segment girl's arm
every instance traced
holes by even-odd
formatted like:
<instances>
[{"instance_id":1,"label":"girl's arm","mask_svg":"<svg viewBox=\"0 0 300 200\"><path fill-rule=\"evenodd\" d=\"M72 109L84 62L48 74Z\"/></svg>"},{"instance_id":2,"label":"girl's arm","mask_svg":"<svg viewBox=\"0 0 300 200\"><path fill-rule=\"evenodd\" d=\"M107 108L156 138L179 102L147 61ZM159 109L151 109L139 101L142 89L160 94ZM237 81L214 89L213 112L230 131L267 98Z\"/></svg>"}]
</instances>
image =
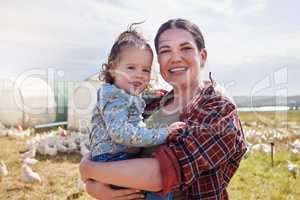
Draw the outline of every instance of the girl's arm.
<instances>
[{"instance_id":1,"label":"girl's arm","mask_svg":"<svg viewBox=\"0 0 300 200\"><path fill-rule=\"evenodd\" d=\"M129 102L123 99L115 99L108 102L102 110L103 118L107 127L106 127L111 138L115 143L124 145L132 147L146 147L155 145L159 145L165 142L168 135L168 129L164 128L150 129L146 128L140 117L134 115L134 119L129 119L133 116L130 117L131 113L128 111L130 110L129 106ZM131 120L135 120L134 124Z\"/></svg>"},{"instance_id":2,"label":"girl's arm","mask_svg":"<svg viewBox=\"0 0 300 200\"><path fill-rule=\"evenodd\" d=\"M159 164L158 160L151 158L131 159L129 160L100 163L91 161L87 158L84 158L80 164L80 172L82 176L86 179L92 179L103 183L116 185L131 188L144 190L151 191L160 191L162 188L162 181Z\"/></svg>"}]
</instances>

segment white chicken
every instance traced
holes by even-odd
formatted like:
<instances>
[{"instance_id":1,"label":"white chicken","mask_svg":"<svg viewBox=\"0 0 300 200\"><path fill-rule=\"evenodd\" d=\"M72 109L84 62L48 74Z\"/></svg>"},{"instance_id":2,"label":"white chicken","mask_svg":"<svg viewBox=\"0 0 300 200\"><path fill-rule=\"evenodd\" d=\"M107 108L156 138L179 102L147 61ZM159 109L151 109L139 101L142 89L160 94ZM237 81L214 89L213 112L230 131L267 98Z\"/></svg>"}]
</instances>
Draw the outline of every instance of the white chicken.
<instances>
[{"instance_id":1,"label":"white chicken","mask_svg":"<svg viewBox=\"0 0 300 200\"><path fill-rule=\"evenodd\" d=\"M69 133L67 132L68 131L60 127L58 127L58 133L61 137L65 137L69 135Z\"/></svg>"},{"instance_id":2,"label":"white chicken","mask_svg":"<svg viewBox=\"0 0 300 200\"><path fill-rule=\"evenodd\" d=\"M77 147L77 146L73 140L71 139L73 138L66 138L66 139L59 141L57 144L58 151L64 153L71 153L75 151L76 151Z\"/></svg>"},{"instance_id":3,"label":"white chicken","mask_svg":"<svg viewBox=\"0 0 300 200\"><path fill-rule=\"evenodd\" d=\"M0 164L0 181L1 181L3 177L8 175L8 171L7 167L3 161L1 161Z\"/></svg>"},{"instance_id":4,"label":"white chicken","mask_svg":"<svg viewBox=\"0 0 300 200\"><path fill-rule=\"evenodd\" d=\"M32 148L21 155L21 158L25 159L26 158L34 158L36 155L36 148L34 147Z\"/></svg>"},{"instance_id":5,"label":"white chicken","mask_svg":"<svg viewBox=\"0 0 300 200\"><path fill-rule=\"evenodd\" d=\"M38 134L34 137L29 140L26 141L26 145L29 150L22 155L22 160L26 158L27 157L31 158L35 157L35 151L40 154L45 155L55 156L58 152L65 153L80 153L84 155L89 152L88 151L88 136L87 134L83 134L79 132L70 132L66 135L66 130L62 129L60 129L61 134L57 134L56 132L46 132L42 134Z\"/></svg>"},{"instance_id":6,"label":"white chicken","mask_svg":"<svg viewBox=\"0 0 300 200\"><path fill-rule=\"evenodd\" d=\"M290 152L290 156L291 160L295 161L296 160L300 157L300 151L298 149L294 148L295 149L291 149Z\"/></svg>"},{"instance_id":7,"label":"white chicken","mask_svg":"<svg viewBox=\"0 0 300 200\"><path fill-rule=\"evenodd\" d=\"M7 130L7 136L14 139L22 139L26 137L30 136L31 132L31 130L30 129L22 130L24 129L20 126L19 126L16 128L11 127L11 128Z\"/></svg>"},{"instance_id":8,"label":"white chicken","mask_svg":"<svg viewBox=\"0 0 300 200\"><path fill-rule=\"evenodd\" d=\"M28 183L32 184L37 182L40 183L42 182L40 175L37 173L32 171L32 170L28 165L24 164L22 166L21 179L24 183Z\"/></svg>"},{"instance_id":9,"label":"white chicken","mask_svg":"<svg viewBox=\"0 0 300 200\"><path fill-rule=\"evenodd\" d=\"M87 146L83 141L80 145L80 152L82 156L84 156L89 153L89 150Z\"/></svg>"},{"instance_id":10,"label":"white chicken","mask_svg":"<svg viewBox=\"0 0 300 200\"><path fill-rule=\"evenodd\" d=\"M251 150L252 155L253 153L260 152L266 154L271 154L271 145L262 143L263 144L258 144L252 145Z\"/></svg>"},{"instance_id":11,"label":"white chicken","mask_svg":"<svg viewBox=\"0 0 300 200\"><path fill-rule=\"evenodd\" d=\"M80 179L79 180L78 178L77 183L76 185L79 192L84 192L86 190L86 186L84 182Z\"/></svg>"},{"instance_id":12,"label":"white chicken","mask_svg":"<svg viewBox=\"0 0 300 200\"><path fill-rule=\"evenodd\" d=\"M298 139L297 139L293 142L289 144L292 146L292 147L297 149L300 150L300 140Z\"/></svg>"},{"instance_id":13,"label":"white chicken","mask_svg":"<svg viewBox=\"0 0 300 200\"><path fill-rule=\"evenodd\" d=\"M39 162L39 161L33 158L25 157L27 158L23 159L22 163L23 161L23 164L29 165L33 165Z\"/></svg>"},{"instance_id":14,"label":"white chicken","mask_svg":"<svg viewBox=\"0 0 300 200\"><path fill-rule=\"evenodd\" d=\"M0 137L6 137L7 136L7 132L5 126L4 125L0 123Z\"/></svg>"},{"instance_id":15,"label":"white chicken","mask_svg":"<svg viewBox=\"0 0 300 200\"><path fill-rule=\"evenodd\" d=\"M297 165L292 163L291 161L287 160L288 164L288 171L292 174L294 178L296 178L298 173L298 166Z\"/></svg>"},{"instance_id":16,"label":"white chicken","mask_svg":"<svg viewBox=\"0 0 300 200\"><path fill-rule=\"evenodd\" d=\"M45 154L48 155L53 156L57 155L58 151L57 147L54 145L46 145L45 148Z\"/></svg>"},{"instance_id":17,"label":"white chicken","mask_svg":"<svg viewBox=\"0 0 300 200\"><path fill-rule=\"evenodd\" d=\"M0 121L0 129L5 129L5 127Z\"/></svg>"},{"instance_id":18,"label":"white chicken","mask_svg":"<svg viewBox=\"0 0 300 200\"><path fill-rule=\"evenodd\" d=\"M0 137L6 137L7 135L6 136L6 131L1 129L0 130Z\"/></svg>"}]
</instances>

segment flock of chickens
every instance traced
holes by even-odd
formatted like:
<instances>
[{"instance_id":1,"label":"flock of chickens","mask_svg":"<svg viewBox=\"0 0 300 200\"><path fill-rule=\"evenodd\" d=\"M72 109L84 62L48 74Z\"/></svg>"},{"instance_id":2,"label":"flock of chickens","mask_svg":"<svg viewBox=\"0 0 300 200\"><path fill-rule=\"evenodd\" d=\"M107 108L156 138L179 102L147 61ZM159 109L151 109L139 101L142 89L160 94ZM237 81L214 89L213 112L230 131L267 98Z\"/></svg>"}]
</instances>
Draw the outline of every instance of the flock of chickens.
<instances>
[{"instance_id":1,"label":"flock of chickens","mask_svg":"<svg viewBox=\"0 0 300 200\"><path fill-rule=\"evenodd\" d=\"M275 153L274 142L277 141L288 141L290 137L295 137L299 138L293 141L286 144L289 150L289 154L290 160L287 160L287 169L291 175L296 179L299 172L298 164L292 163L300 158L300 127L293 127L295 128L293 132L285 131L288 129L269 129L264 126L264 132L260 131L244 126L246 131L244 132L248 142L248 146L248 151L246 152L245 159L249 156L258 152L265 154L270 155ZM251 143L248 141L252 141L254 143Z\"/></svg>"},{"instance_id":2,"label":"flock of chickens","mask_svg":"<svg viewBox=\"0 0 300 200\"><path fill-rule=\"evenodd\" d=\"M26 141L27 151L20 155L22 162L21 179L25 184L41 183L42 179L38 173L33 171L30 166L31 166L39 162L35 157L37 152L42 155L55 156L58 152L67 153L78 153L84 156L89 152L88 143L88 135L77 132L68 131L60 128L56 131L52 131L42 134L37 134ZM246 138L250 141L254 141L255 144L248 143L249 148L246 157L257 152L260 152L266 154L271 154L272 146L266 141L273 140L282 140L286 138L286 135L275 132L266 134L253 129L247 128L245 132ZM297 160L300 156L300 140L297 139L287 145L289 145L291 161L287 160L287 169L295 179L298 173L298 166L292 162L293 160ZM8 129L0 124L0 137L22 138L21 139L31 136L32 130L28 129L23 131L22 127ZM5 163L1 160L0 167L0 182L4 177L9 175L9 170Z\"/></svg>"},{"instance_id":3,"label":"flock of chickens","mask_svg":"<svg viewBox=\"0 0 300 200\"><path fill-rule=\"evenodd\" d=\"M42 179L40 175L32 170L31 166L39 162L35 157L37 153L42 155L55 156L58 152L67 153L78 153L84 156L89 152L88 145L88 135L77 132L73 132L58 128L58 131L52 131L41 134L37 134L32 138L27 140L26 143L27 150L19 156L22 162L21 173L21 181L27 184L41 183ZM6 128L0 124L0 137L6 137L22 139L30 136L32 132L30 129L24 130L20 127L16 128ZM6 164L2 160L0 163L0 184L4 177L9 175L9 170Z\"/></svg>"}]
</instances>

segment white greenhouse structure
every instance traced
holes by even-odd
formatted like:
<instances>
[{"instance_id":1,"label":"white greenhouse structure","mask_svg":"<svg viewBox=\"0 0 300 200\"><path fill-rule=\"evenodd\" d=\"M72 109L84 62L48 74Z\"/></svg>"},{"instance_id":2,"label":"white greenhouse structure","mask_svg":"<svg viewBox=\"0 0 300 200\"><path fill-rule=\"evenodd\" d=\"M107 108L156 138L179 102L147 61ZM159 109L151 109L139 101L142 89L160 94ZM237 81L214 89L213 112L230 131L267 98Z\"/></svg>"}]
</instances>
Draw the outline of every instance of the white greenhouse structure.
<instances>
[{"instance_id":1,"label":"white greenhouse structure","mask_svg":"<svg viewBox=\"0 0 300 200\"><path fill-rule=\"evenodd\" d=\"M31 127L38 124L42 124L47 123L54 122L56 118L56 111L57 105L55 101L55 96L53 91L46 81L40 78L31 77L21 81L4 80L0 80L0 122L8 126L15 126L20 125L23 127Z\"/></svg>"},{"instance_id":2,"label":"white greenhouse structure","mask_svg":"<svg viewBox=\"0 0 300 200\"><path fill-rule=\"evenodd\" d=\"M69 96L68 109L68 129L77 130L83 132L87 132L87 128L89 127L91 119L92 113L92 111L96 104L97 100L97 91L99 87L100 87L102 83L98 78L98 73L78 84L74 89L70 97Z\"/></svg>"}]
</instances>

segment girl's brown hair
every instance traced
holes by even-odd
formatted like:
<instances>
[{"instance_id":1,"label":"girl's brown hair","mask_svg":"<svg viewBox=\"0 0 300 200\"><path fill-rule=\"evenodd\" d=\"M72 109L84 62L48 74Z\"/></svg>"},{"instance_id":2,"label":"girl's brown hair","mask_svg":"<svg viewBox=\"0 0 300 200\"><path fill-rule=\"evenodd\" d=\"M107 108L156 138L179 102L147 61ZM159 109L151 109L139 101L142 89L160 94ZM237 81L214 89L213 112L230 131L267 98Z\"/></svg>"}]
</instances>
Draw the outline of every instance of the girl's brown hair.
<instances>
[{"instance_id":1,"label":"girl's brown hair","mask_svg":"<svg viewBox=\"0 0 300 200\"><path fill-rule=\"evenodd\" d=\"M99 79L107 83L113 84L114 83L114 79L111 74L112 63L118 59L120 54L123 49L131 47L134 47L142 49L149 50L153 56L153 52L151 47L148 43L146 39L140 33L139 34L135 28L135 26L140 24L144 22L140 22L138 23L132 23L127 30L121 33L116 40L113 45L109 54L107 62L102 64L102 71L100 72Z\"/></svg>"}]
</instances>

